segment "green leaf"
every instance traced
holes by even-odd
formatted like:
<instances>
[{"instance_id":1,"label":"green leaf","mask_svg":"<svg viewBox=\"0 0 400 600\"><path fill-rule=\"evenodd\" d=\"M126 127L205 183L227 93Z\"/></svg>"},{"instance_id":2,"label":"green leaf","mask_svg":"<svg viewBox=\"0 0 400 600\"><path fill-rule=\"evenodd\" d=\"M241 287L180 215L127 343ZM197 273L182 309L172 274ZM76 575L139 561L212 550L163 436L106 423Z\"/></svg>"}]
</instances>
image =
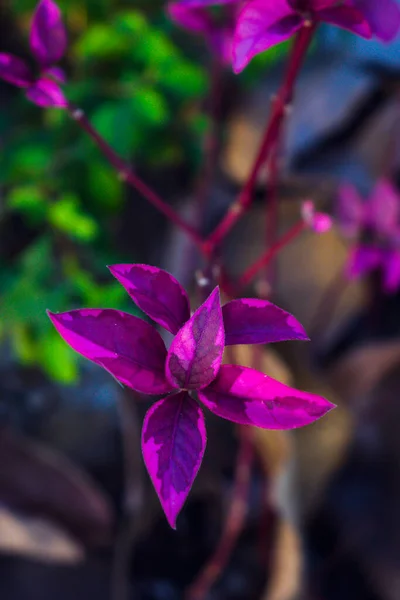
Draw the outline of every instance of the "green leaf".
<instances>
[{"instance_id":1,"label":"green leaf","mask_svg":"<svg viewBox=\"0 0 400 600\"><path fill-rule=\"evenodd\" d=\"M205 94L208 84L208 79L204 70L199 66L186 61L177 61L170 65L168 69L161 69L158 73L158 81L167 89L178 96L185 99L199 96Z\"/></svg>"},{"instance_id":2,"label":"green leaf","mask_svg":"<svg viewBox=\"0 0 400 600\"><path fill-rule=\"evenodd\" d=\"M99 23L91 26L81 37L74 49L77 58L96 59L106 59L118 56L125 52L126 44L118 31L108 24Z\"/></svg>"},{"instance_id":3,"label":"green leaf","mask_svg":"<svg viewBox=\"0 0 400 600\"><path fill-rule=\"evenodd\" d=\"M131 101L124 100L105 103L95 112L92 119L95 127L99 132L112 146L116 152L126 157L130 156L134 150L139 147L142 140L142 127L138 125Z\"/></svg>"},{"instance_id":4,"label":"green leaf","mask_svg":"<svg viewBox=\"0 0 400 600\"><path fill-rule=\"evenodd\" d=\"M37 353L38 361L47 374L52 378L64 384L73 384L78 378L78 356L61 338L55 330L49 329L46 333L40 337L37 346Z\"/></svg>"},{"instance_id":5,"label":"green leaf","mask_svg":"<svg viewBox=\"0 0 400 600\"><path fill-rule=\"evenodd\" d=\"M50 224L64 233L82 242L88 242L93 240L98 234L98 226L93 218L81 212L78 197L73 194L64 194L58 201L49 207L48 218Z\"/></svg>"},{"instance_id":6,"label":"green leaf","mask_svg":"<svg viewBox=\"0 0 400 600\"><path fill-rule=\"evenodd\" d=\"M132 36L139 36L143 39L148 33L148 23L146 17L142 12L135 10L128 10L119 13L116 15L114 20L115 28L120 34ZM135 43L136 39L132 39L133 43Z\"/></svg>"},{"instance_id":7,"label":"green leaf","mask_svg":"<svg viewBox=\"0 0 400 600\"><path fill-rule=\"evenodd\" d=\"M35 186L27 186L14 187L7 197L7 204L9 208L16 210L28 218L29 222L33 225L36 225L44 221L48 210L48 206L41 190Z\"/></svg>"},{"instance_id":8,"label":"green leaf","mask_svg":"<svg viewBox=\"0 0 400 600\"><path fill-rule=\"evenodd\" d=\"M28 365L36 364L37 356L36 346L32 336L27 327L21 324L13 327L11 334L11 341L14 352L18 358L23 364Z\"/></svg>"},{"instance_id":9,"label":"green leaf","mask_svg":"<svg viewBox=\"0 0 400 600\"><path fill-rule=\"evenodd\" d=\"M136 114L139 124L142 119L151 125L163 125L170 117L168 107L164 97L157 91L153 88L149 87L142 87L136 91L131 101L133 110Z\"/></svg>"},{"instance_id":10,"label":"green leaf","mask_svg":"<svg viewBox=\"0 0 400 600\"><path fill-rule=\"evenodd\" d=\"M112 167L103 162L92 162L88 163L87 178L87 185L91 196L96 205L108 211L115 211L120 208L123 201L123 184Z\"/></svg>"}]
</instances>

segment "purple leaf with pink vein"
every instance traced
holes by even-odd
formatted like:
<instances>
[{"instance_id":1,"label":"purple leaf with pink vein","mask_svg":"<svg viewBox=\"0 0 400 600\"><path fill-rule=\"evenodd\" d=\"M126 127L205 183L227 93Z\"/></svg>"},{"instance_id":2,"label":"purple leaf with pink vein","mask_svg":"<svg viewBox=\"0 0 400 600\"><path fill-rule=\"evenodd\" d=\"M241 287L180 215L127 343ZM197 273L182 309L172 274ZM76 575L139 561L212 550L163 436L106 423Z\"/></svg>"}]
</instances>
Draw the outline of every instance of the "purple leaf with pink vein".
<instances>
[{"instance_id":1,"label":"purple leaf with pink vein","mask_svg":"<svg viewBox=\"0 0 400 600\"><path fill-rule=\"evenodd\" d=\"M165 378L164 367L167 354L163 340L156 330L146 322L134 316L112 309L83 309L57 314L48 312L49 316L58 332L72 348L85 357L102 366L121 382L139 392L146 394L162 394L172 391L173 387Z\"/></svg>"},{"instance_id":2,"label":"purple leaf with pink vein","mask_svg":"<svg viewBox=\"0 0 400 600\"><path fill-rule=\"evenodd\" d=\"M268 429L291 429L308 425L323 416L335 406L322 397L307 392L303 392L290 387L256 370L236 365L223 365L216 379L205 389L198 392L199 399L215 414L223 418L245 425L252 425Z\"/></svg>"},{"instance_id":3,"label":"purple leaf with pink vein","mask_svg":"<svg viewBox=\"0 0 400 600\"><path fill-rule=\"evenodd\" d=\"M305 340L309 339L304 329L298 321L289 313L267 301L256 299L244 299L231 300L222 307L222 312L225 331L225 345L246 344L264 344L289 340Z\"/></svg>"},{"instance_id":4,"label":"purple leaf with pink vein","mask_svg":"<svg viewBox=\"0 0 400 600\"><path fill-rule=\"evenodd\" d=\"M190 317L190 307L187 293L177 280L165 271L148 265L136 264L111 265L109 268L114 277L121 283L138 307L152 319L170 332L175 334Z\"/></svg>"},{"instance_id":5,"label":"purple leaf with pink vein","mask_svg":"<svg viewBox=\"0 0 400 600\"><path fill-rule=\"evenodd\" d=\"M205 387L215 378L221 365L224 346L224 328L218 286L178 332L173 340L169 350L166 365L166 375L171 384L184 389L197 389Z\"/></svg>"},{"instance_id":6,"label":"purple leaf with pink vein","mask_svg":"<svg viewBox=\"0 0 400 600\"><path fill-rule=\"evenodd\" d=\"M142 433L142 447L144 460L166 516L171 527L176 528L176 518L182 507L187 497L202 461L206 445L206 432L203 412L198 404L185 392L181 392L172 396L162 399L151 407L145 416Z\"/></svg>"}]
</instances>

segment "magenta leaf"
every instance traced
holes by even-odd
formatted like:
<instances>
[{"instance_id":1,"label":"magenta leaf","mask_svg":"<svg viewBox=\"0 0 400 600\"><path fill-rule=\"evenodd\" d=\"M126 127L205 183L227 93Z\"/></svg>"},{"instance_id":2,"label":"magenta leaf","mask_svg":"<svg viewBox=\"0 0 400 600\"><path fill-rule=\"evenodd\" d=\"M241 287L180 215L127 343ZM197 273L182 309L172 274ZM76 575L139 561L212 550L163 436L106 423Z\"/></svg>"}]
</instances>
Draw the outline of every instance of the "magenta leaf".
<instances>
[{"instance_id":1,"label":"magenta leaf","mask_svg":"<svg viewBox=\"0 0 400 600\"><path fill-rule=\"evenodd\" d=\"M400 195L389 180L382 178L376 184L370 197L366 207L367 219L370 226L376 229L377 233L385 236L395 234L398 228L400 212Z\"/></svg>"},{"instance_id":2,"label":"magenta leaf","mask_svg":"<svg viewBox=\"0 0 400 600\"><path fill-rule=\"evenodd\" d=\"M163 399L153 405L146 414L143 425L142 436L142 446L144 461L169 523L175 530L177 516L182 508L194 481L202 461L206 445L206 432L203 412L198 404L185 392L181 392Z\"/></svg>"},{"instance_id":3,"label":"magenta leaf","mask_svg":"<svg viewBox=\"0 0 400 600\"><path fill-rule=\"evenodd\" d=\"M111 309L82 309L58 314L48 312L50 319L60 335L74 350L109 371L117 380L139 392L146 394L162 394L172 391L173 387L169 384L165 377L164 368L167 352L162 338L154 328L143 320L123 312Z\"/></svg>"},{"instance_id":4,"label":"magenta leaf","mask_svg":"<svg viewBox=\"0 0 400 600\"><path fill-rule=\"evenodd\" d=\"M166 374L171 384L184 389L196 389L205 387L215 378L221 365L224 346L224 330L218 286L178 332L173 340L169 350L166 365Z\"/></svg>"},{"instance_id":5,"label":"magenta leaf","mask_svg":"<svg viewBox=\"0 0 400 600\"><path fill-rule=\"evenodd\" d=\"M335 406L322 397L310 393L299 391L281 383L256 370L236 365L223 365L216 379L205 389L198 391L199 398L214 414L234 422L246 425L252 425L267 429L291 429L307 425L323 416Z\"/></svg>"},{"instance_id":6,"label":"magenta leaf","mask_svg":"<svg viewBox=\"0 0 400 600\"><path fill-rule=\"evenodd\" d=\"M233 46L233 60L234 70L237 74L246 66L255 55L291 37L303 24L303 17L291 6L291 2L284 0L270 2L266 0L251 0L244 5L237 22Z\"/></svg>"},{"instance_id":7,"label":"magenta leaf","mask_svg":"<svg viewBox=\"0 0 400 600\"><path fill-rule=\"evenodd\" d=\"M350 253L346 267L346 273L349 279L356 279L381 266L384 259L384 252L382 249L372 246L355 246Z\"/></svg>"},{"instance_id":8,"label":"magenta leaf","mask_svg":"<svg viewBox=\"0 0 400 600\"><path fill-rule=\"evenodd\" d=\"M14 85L21 87L27 87L31 85L33 81L29 68L24 61L12 55L4 53L0 53L0 78Z\"/></svg>"},{"instance_id":9,"label":"magenta leaf","mask_svg":"<svg viewBox=\"0 0 400 600\"><path fill-rule=\"evenodd\" d=\"M156 322L172 333L176 333L190 317L190 308L187 293L177 280L164 270L152 266L139 264L120 264L110 266L109 268L114 277L120 282L140 309Z\"/></svg>"},{"instance_id":10,"label":"magenta leaf","mask_svg":"<svg viewBox=\"0 0 400 600\"><path fill-rule=\"evenodd\" d=\"M400 28L400 9L397 0L353 0L354 5L364 14L370 25L374 35L386 42L388 42L394 39L398 33Z\"/></svg>"},{"instance_id":11,"label":"magenta leaf","mask_svg":"<svg viewBox=\"0 0 400 600\"><path fill-rule=\"evenodd\" d=\"M61 59L65 52L67 43L66 32L62 20L61 12L56 3L51 0L41 0L38 5L35 11L32 22L30 38L30 43L32 51L40 64L44 67L51 65Z\"/></svg>"},{"instance_id":12,"label":"magenta leaf","mask_svg":"<svg viewBox=\"0 0 400 600\"><path fill-rule=\"evenodd\" d=\"M44 78L39 80L27 89L26 94L27 98L35 104L42 107L49 108L67 108L67 102L63 93L58 84L51 80L45 79Z\"/></svg>"},{"instance_id":13,"label":"magenta leaf","mask_svg":"<svg viewBox=\"0 0 400 600\"><path fill-rule=\"evenodd\" d=\"M62 68L55 66L47 68L42 72L43 76L44 76L52 79L59 83L63 84L66 83L67 79L65 72Z\"/></svg>"},{"instance_id":14,"label":"magenta leaf","mask_svg":"<svg viewBox=\"0 0 400 600\"><path fill-rule=\"evenodd\" d=\"M318 12L318 19L350 31L367 39L372 38L372 31L370 25L365 19L360 11L350 6L339 6L339 5L332 8L325 9Z\"/></svg>"},{"instance_id":15,"label":"magenta leaf","mask_svg":"<svg viewBox=\"0 0 400 600\"><path fill-rule=\"evenodd\" d=\"M344 235L350 237L356 237L364 224L364 216L365 210L363 202L356 188L350 184L343 184L339 189L337 207L337 215L340 227Z\"/></svg>"},{"instance_id":16,"label":"magenta leaf","mask_svg":"<svg viewBox=\"0 0 400 600\"><path fill-rule=\"evenodd\" d=\"M384 262L383 288L386 293L391 294L397 292L400 286L400 250L397 249L393 250L387 250L385 255Z\"/></svg>"},{"instance_id":17,"label":"magenta leaf","mask_svg":"<svg viewBox=\"0 0 400 600\"><path fill-rule=\"evenodd\" d=\"M236 299L223 306L222 310L225 332L225 345L246 344L264 344L289 340L309 340L308 336L299 322L289 313L270 302L257 299Z\"/></svg>"}]
</instances>

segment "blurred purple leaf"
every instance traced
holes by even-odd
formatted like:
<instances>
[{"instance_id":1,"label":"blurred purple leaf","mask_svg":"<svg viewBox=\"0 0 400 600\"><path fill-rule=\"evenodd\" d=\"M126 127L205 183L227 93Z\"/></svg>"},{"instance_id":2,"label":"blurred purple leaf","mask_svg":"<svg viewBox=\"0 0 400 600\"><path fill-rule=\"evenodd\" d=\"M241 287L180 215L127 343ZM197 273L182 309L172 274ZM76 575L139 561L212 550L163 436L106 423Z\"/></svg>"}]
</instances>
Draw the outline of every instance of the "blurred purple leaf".
<instances>
[{"instance_id":1,"label":"blurred purple leaf","mask_svg":"<svg viewBox=\"0 0 400 600\"><path fill-rule=\"evenodd\" d=\"M32 84L33 80L29 67L24 61L19 58L9 54L4 53L0 53L0 78L10 83L20 87L28 87Z\"/></svg>"},{"instance_id":2,"label":"blurred purple leaf","mask_svg":"<svg viewBox=\"0 0 400 600\"><path fill-rule=\"evenodd\" d=\"M0 502L16 510L22 511L27 514L43 516L63 526L84 543L90 545L103 544L109 542L111 536L114 516L110 502L105 494L90 477L67 459L56 452L5 429L0 429L0 460L2 467L0 471Z\"/></svg>"},{"instance_id":3,"label":"blurred purple leaf","mask_svg":"<svg viewBox=\"0 0 400 600\"><path fill-rule=\"evenodd\" d=\"M62 91L57 83L49 79L41 78L27 89L26 94L27 98L34 103L39 106L47 108L67 108L67 101Z\"/></svg>"},{"instance_id":4,"label":"blurred purple leaf","mask_svg":"<svg viewBox=\"0 0 400 600\"><path fill-rule=\"evenodd\" d=\"M62 20L61 12L56 3L51 0L41 0L36 9L33 18L31 27L30 42L31 48L40 65L44 67L54 64L61 59L65 52L67 44L66 32Z\"/></svg>"}]
</instances>

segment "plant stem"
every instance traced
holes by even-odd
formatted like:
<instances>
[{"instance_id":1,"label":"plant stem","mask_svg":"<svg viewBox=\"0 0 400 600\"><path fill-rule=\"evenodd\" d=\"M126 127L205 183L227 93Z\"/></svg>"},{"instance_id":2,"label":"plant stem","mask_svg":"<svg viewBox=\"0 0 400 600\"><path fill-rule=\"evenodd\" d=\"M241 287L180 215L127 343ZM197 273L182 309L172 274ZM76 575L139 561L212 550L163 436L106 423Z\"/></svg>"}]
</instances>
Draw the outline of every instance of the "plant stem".
<instances>
[{"instance_id":1,"label":"plant stem","mask_svg":"<svg viewBox=\"0 0 400 600\"><path fill-rule=\"evenodd\" d=\"M204 251L210 256L213 252L215 247L219 245L251 204L255 185L258 177L259 172L279 134L282 123L293 95L293 91L295 82L312 39L316 26L310 25L302 28L298 34L294 43L283 83L274 104L271 116L267 124L263 139L249 177L237 199L228 210L224 218L207 240L204 246Z\"/></svg>"},{"instance_id":2,"label":"plant stem","mask_svg":"<svg viewBox=\"0 0 400 600\"><path fill-rule=\"evenodd\" d=\"M170 221L187 234L200 249L202 245L202 238L197 230L189 224L153 190L136 175L125 160L120 157L113 149L102 137L92 125L82 110L71 105L68 105L68 113L77 123L91 138L115 170L118 176L141 194Z\"/></svg>"},{"instance_id":3,"label":"plant stem","mask_svg":"<svg viewBox=\"0 0 400 600\"><path fill-rule=\"evenodd\" d=\"M185 600L204 600L209 591L221 574L228 562L244 524L247 511L247 503L251 479L251 473L255 455L252 441L247 427L241 426L238 428L240 439L240 444L236 463L235 480L233 494L228 513L220 540L214 553L197 578L188 590L185 596Z\"/></svg>"},{"instance_id":4,"label":"plant stem","mask_svg":"<svg viewBox=\"0 0 400 600\"><path fill-rule=\"evenodd\" d=\"M195 194L195 202L197 213L197 217L196 221L198 229L202 232L207 201L217 164L217 158L220 141L220 123L222 80L224 70L222 65L220 59L213 54L211 59L210 72L210 90L208 104L208 112L210 124L203 141L203 163L201 166L197 182Z\"/></svg>"},{"instance_id":5,"label":"plant stem","mask_svg":"<svg viewBox=\"0 0 400 600\"><path fill-rule=\"evenodd\" d=\"M239 280L239 284L242 288L249 284L254 277L263 267L267 266L280 250L296 238L306 227L305 223L302 220L297 223L269 249L252 265L244 273Z\"/></svg>"}]
</instances>

